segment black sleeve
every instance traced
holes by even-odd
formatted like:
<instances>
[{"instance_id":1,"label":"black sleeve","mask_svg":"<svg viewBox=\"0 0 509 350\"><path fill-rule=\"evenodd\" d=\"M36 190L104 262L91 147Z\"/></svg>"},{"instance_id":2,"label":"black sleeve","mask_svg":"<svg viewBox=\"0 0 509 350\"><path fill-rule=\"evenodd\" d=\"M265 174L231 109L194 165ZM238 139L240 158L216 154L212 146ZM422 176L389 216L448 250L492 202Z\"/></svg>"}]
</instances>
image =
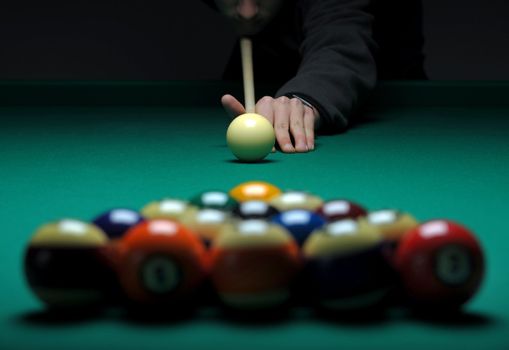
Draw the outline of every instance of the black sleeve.
<instances>
[{"instance_id":1,"label":"black sleeve","mask_svg":"<svg viewBox=\"0 0 509 350\"><path fill-rule=\"evenodd\" d=\"M369 10L369 0L305 0L300 2L300 7L302 22L303 37L300 49L302 60L296 76L283 85L277 93L275 97L294 95L300 96L315 106L320 114L320 126L318 131L326 133L334 133L344 130L360 105L376 84L376 64L374 56L375 43L372 37L372 16Z\"/></svg>"}]
</instances>

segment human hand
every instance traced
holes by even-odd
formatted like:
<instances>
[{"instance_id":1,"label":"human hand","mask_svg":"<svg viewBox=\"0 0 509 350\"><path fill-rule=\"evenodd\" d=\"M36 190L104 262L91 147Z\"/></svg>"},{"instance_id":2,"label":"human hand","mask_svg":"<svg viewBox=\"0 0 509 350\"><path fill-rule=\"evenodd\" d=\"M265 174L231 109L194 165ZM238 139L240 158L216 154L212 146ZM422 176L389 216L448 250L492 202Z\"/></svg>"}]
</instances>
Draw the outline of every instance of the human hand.
<instances>
[{"instance_id":1,"label":"human hand","mask_svg":"<svg viewBox=\"0 0 509 350\"><path fill-rule=\"evenodd\" d=\"M315 124L319 118L318 112L313 108L306 105L297 98L289 98L285 96L274 98L266 95L257 102L255 108L256 112L269 120L274 127L277 141L282 151L287 153L306 152L314 150L315 144ZM241 114L246 113L244 105L231 95L227 94L222 97L221 102L226 111L234 118Z\"/></svg>"}]
</instances>

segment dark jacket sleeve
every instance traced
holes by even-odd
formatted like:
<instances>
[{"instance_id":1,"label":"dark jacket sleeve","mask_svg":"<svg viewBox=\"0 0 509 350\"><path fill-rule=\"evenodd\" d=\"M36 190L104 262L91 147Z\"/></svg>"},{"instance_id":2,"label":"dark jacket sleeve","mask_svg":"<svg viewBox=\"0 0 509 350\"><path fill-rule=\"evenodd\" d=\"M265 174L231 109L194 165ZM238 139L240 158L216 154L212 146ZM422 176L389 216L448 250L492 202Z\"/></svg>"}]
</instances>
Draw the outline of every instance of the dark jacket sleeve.
<instances>
[{"instance_id":1,"label":"dark jacket sleeve","mask_svg":"<svg viewBox=\"0 0 509 350\"><path fill-rule=\"evenodd\" d=\"M299 3L302 23L302 41L300 48L302 60L296 76L290 80L278 90L276 97L295 95L300 96L315 106L320 114L320 124L317 130L326 133L332 133L339 132L345 129L354 115L356 110L376 84L376 64L374 56L375 43L372 37L372 16L369 10L369 0L306 0Z\"/></svg>"}]
</instances>

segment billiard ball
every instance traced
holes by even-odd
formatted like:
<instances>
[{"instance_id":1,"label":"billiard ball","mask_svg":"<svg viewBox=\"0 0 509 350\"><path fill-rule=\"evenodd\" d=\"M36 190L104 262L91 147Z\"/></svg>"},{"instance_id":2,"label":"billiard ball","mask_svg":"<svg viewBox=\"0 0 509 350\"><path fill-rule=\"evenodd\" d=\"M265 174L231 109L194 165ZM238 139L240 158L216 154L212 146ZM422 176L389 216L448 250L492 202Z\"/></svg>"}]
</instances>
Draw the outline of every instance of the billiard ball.
<instances>
[{"instance_id":1,"label":"billiard ball","mask_svg":"<svg viewBox=\"0 0 509 350\"><path fill-rule=\"evenodd\" d=\"M389 259L393 259L395 252L400 241L405 234L412 229L418 226L419 224L415 217L408 213L392 209L385 209L369 212L366 217L369 223L377 227L381 233L384 240L385 241L386 253Z\"/></svg>"},{"instance_id":2,"label":"billiard ball","mask_svg":"<svg viewBox=\"0 0 509 350\"><path fill-rule=\"evenodd\" d=\"M72 219L65 219L41 225L33 235L26 250L24 261L24 271L28 284L36 296L51 309L84 309L101 306L105 303L109 296L111 284L115 277L114 267L108 259L108 239L105 233L95 225Z\"/></svg>"},{"instance_id":3,"label":"billiard ball","mask_svg":"<svg viewBox=\"0 0 509 350\"><path fill-rule=\"evenodd\" d=\"M313 231L320 228L325 224L325 220L319 215L310 211L301 209L295 209L293 210L285 211L273 217L272 222L282 226L290 232L298 244L302 245L304 242Z\"/></svg>"},{"instance_id":4,"label":"billiard ball","mask_svg":"<svg viewBox=\"0 0 509 350\"><path fill-rule=\"evenodd\" d=\"M482 249L478 241L472 232L458 223L448 220L433 220L424 223L406 233L402 239L396 252L395 261L398 270L407 296L411 304L417 308L436 311L452 310L457 309L471 298L481 285L484 272L484 261Z\"/></svg>"},{"instance_id":5,"label":"billiard ball","mask_svg":"<svg viewBox=\"0 0 509 350\"><path fill-rule=\"evenodd\" d=\"M362 218L357 220L349 219L334 221L313 232L305 242L302 249L305 259L305 267L303 275L304 287L307 286L305 293L315 304L319 310L336 313L346 313L377 309L386 305L386 301L395 284L396 278L394 270L383 254L383 240L381 234L377 228Z\"/></svg>"},{"instance_id":6,"label":"billiard ball","mask_svg":"<svg viewBox=\"0 0 509 350\"><path fill-rule=\"evenodd\" d=\"M279 213L279 211L266 202L258 200L251 200L249 201L241 202L233 209L232 213L234 216L243 220L252 219L269 219L275 215Z\"/></svg>"},{"instance_id":7,"label":"billiard ball","mask_svg":"<svg viewBox=\"0 0 509 350\"><path fill-rule=\"evenodd\" d=\"M195 196L190 200L190 204L201 209L206 208L213 209L217 209L225 211L231 211L237 205L237 201L230 196L227 192L221 191L208 191L202 192Z\"/></svg>"},{"instance_id":8,"label":"billiard ball","mask_svg":"<svg viewBox=\"0 0 509 350\"><path fill-rule=\"evenodd\" d=\"M128 229L142 221L143 217L136 211L130 209L120 208L109 210L99 215L91 221L92 223L101 228L106 235L111 239L117 239L123 236Z\"/></svg>"},{"instance_id":9,"label":"billiard ball","mask_svg":"<svg viewBox=\"0 0 509 350\"><path fill-rule=\"evenodd\" d=\"M233 198L240 202L251 200L256 200L269 201L273 198L277 196L281 193L280 189L274 185L267 182L261 181L248 181L240 184L231 189L229 193Z\"/></svg>"},{"instance_id":10,"label":"billiard ball","mask_svg":"<svg viewBox=\"0 0 509 350\"><path fill-rule=\"evenodd\" d=\"M380 210L369 212L367 219L369 223L378 227L384 239L390 242L396 243L410 230L418 226L418 221L411 214L391 209Z\"/></svg>"},{"instance_id":11,"label":"billiard ball","mask_svg":"<svg viewBox=\"0 0 509 350\"><path fill-rule=\"evenodd\" d=\"M364 216L366 216L367 212L365 208L355 202L343 199L335 199L326 201L319 209L318 207L317 213L323 217L328 221L332 221L346 219L350 218L355 219Z\"/></svg>"},{"instance_id":12,"label":"billiard ball","mask_svg":"<svg viewBox=\"0 0 509 350\"><path fill-rule=\"evenodd\" d=\"M287 191L276 196L270 200L270 204L281 212L294 209L303 209L313 211L315 211L323 205L323 200L319 197L310 193L301 191Z\"/></svg>"},{"instance_id":13,"label":"billiard ball","mask_svg":"<svg viewBox=\"0 0 509 350\"><path fill-rule=\"evenodd\" d=\"M264 220L245 220L226 227L213 243L210 253L211 259L211 279L218 295L223 304L232 310L258 311L263 310L277 309L286 306L290 298L291 285L301 266L301 259L297 244L286 230L278 225L272 224Z\"/></svg>"},{"instance_id":14,"label":"billiard ball","mask_svg":"<svg viewBox=\"0 0 509 350\"><path fill-rule=\"evenodd\" d=\"M229 213L216 209L205 208L191 213L188 215L183 217L181 223L200 237L207 246L217 237L224 226L230 224L231 220L231 216Z\"/></svg>"},{"instance_id":15,"label":"billiard ball","mask_svg":"<svg viewBox=\"0 0 509 350\"><path fill-rule=\"evenodd\" d=\"M118 274L120 282L132 307L142 306L150 309L163 308L170 306L175 308L189 307L194 295L193 291L197 290L204 280L207 270L207 259L205 246L195 234L178 222L165 219L146 220L131 228L120 241L118 248L119 252L119 267Z\"/></svg>"},{"instance_id":16,"label":"billiard ball","mask_svg":"<svg viewBox=\"0 0 509 350\"><path fill-rule=\"evenodd\" d=\"M178 199L171 198L167 198L159 201L153 201L145 205L141 210L141 214L144 218L149 219L167 219L179 221L185 216L191 215L199 209L187 201Z\"/></svg>"},{"instance_id":17,"label":"billiard ball","mask_svg":"<svg viewBox=\"0 0 509 350\"><path fill-rule=\"evenodd\" d=\"M241 161L248 162L253 162L262 160L270 153L275 143L275 133L272 124L264 117L258 114L252 113L246 113L235 118L230 124L227 130L226 137L228 146L233 154Z\"/></svg>"}]
</instances>

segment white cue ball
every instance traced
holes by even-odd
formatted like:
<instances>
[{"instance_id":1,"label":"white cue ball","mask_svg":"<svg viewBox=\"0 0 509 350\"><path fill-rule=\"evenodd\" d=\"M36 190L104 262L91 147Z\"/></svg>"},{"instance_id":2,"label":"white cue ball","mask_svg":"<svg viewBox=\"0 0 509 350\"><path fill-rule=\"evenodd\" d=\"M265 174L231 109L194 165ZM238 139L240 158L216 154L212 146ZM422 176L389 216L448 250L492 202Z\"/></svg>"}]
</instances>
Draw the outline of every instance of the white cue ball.
<instances>
[{"instance_id":1,"label":"white cue ball","mask_svg":"<svg viewBox=\"0 0 509 350\"><path fill-rule=\"evenodd\" d=\"M226 136L228 146L232 152L239 160L247 162L253 162L262 160L271 152L275 142L275 132L271 123L264 117L258 114L252 113L246 113L235 118L229 125Z\"/></svg>"}]
</instances>

